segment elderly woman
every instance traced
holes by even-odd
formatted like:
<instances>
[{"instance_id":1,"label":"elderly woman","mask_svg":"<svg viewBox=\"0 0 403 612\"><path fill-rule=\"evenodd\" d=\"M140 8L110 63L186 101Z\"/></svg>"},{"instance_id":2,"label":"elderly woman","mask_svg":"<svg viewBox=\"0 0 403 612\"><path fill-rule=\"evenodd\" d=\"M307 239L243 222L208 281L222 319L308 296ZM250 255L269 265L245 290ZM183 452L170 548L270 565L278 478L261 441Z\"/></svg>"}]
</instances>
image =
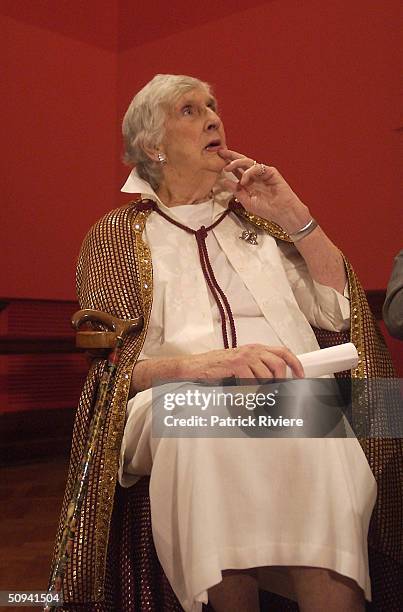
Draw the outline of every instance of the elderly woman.
<instances>
[{"instance_id":1,"label":"elderly woman","mask_svg":"<svg viewBox=\"0 0 403 612\"><path fill-rule=\"evenodd\" d=\"M131 487L141 476L151 474L150 494L153 535L158 557L174 591L185 611L197 612L207 600L217 612L232 610L258 611L258 586L297 600L301 610L363 611L371 595L367 548L368 527L376 496L376 483L357 439L296 439L152 437L151 429L152 387L155 379L210 380L238 377L254 380L284 378L287 365L295 378L305 376L297 355L319 348L311 326L335 332L350 328L349 285L355 313L361 312L353 337L361 342L363 368L369 374L372 356L367 357L363 331L369 320L362 293L349 266L349 284L342 255L311 216L309 210L276 169L227 148L225 131L209 84L187 76L157 75L133 99L123 121L126 160L135 166L122 190L137 194L133 203L106 216L92 229L83 246L78 269L78 289L81 306L102 309L126 319L142 313L146 325L138 338L128 341L112 401L111 414L87 497L100 500L96 512L96 553L92 558L82 537L77 540L73 565L85 555L94 559L92 597L102 599L102 582L116 474L122 487ZM79 530L89 529L92 508L87 503ZM87 387L82 398L88 419L93 392ZM376 343L376 334L367 327L366 336Z\"/></svg>"},{"instance_id":2,"label":"elderly woman","mask_svg":"<svg viewBox=\"0 0 403 612\"><path fill-rule=\"evenodd\" d=\"M133 484L132 475L151 473L151 509L156 548L168 578L186 610L194 610L207 594L215 610L257 610L257 584L253 570L245 574L235 571L221 579L222 570L280 566L286 568L300 605L310 611L324 609L364 610L364 594L370 598L366 545L368 525L375 496L374 479L357 441L324 440L152 439L149 431L152 381L157 378L212 379L234 376L253 379L283 378L288 364L296 377L304 374L295 354L319 348L309 324L331 330L345 329L349 318L349 302L343 295L346 277L342 255L312 219L310 212L275 168L260 164L227 148L224 127L209 85L186 77L156 76L132 101L123 123L127 160L137 167L126 187L157 203L147 222L144 236L151 250L154 275L154 300L146 340L132 375L131 395L139 394L130 402L122 450L122 484ZM272 237L259 235L256 246L238 238L248 226L230 214L205 234L207 252L215 278L227 299L220 310L204 276L195 237L178 224L195 230L215 224L225 210L232 193L248 212L278 223L294 240L301 258L287 248L279 249ZM333 519L335 502L343 504L353 520ZM354 477L348 474L349 463L357 466ZM245 509L239 508L246 491ZM233 316L235 333L229 323Z\"/></svg>"}]
</instances>

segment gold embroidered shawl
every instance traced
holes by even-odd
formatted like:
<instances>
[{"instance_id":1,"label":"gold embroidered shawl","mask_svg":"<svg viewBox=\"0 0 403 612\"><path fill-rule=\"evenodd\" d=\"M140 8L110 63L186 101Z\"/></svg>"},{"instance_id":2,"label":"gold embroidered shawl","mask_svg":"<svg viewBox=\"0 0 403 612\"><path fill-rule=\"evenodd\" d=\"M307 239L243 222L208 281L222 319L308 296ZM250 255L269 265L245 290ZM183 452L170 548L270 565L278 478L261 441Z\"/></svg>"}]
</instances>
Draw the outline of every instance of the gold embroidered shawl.
<instances>
[{"instance_id":1,"label":"gold embroidered shawl","mask_svg":"<svg viewBox=\"0 0 403 612\"><path fill-rule=\"evenodd\" d=\"M144 342L152 306L152 266L150 250L142 240L142 233L150 211L138 210L137 200L107 214L93 226L84 240L78 261L77 288L80 307L105 311L119 318L128 319L144 315L144 327L137 337L130 337L126 339L118 369L108 417L90 473L88 490L79 521L72 555L69 560L64 583L64 598L66 602L86 603L103 600L106 556L119 459L131 373ZM402 562L402 537L401 533L402 491L401 440L387 439L366 439L361 442L373 472L378 481L378 501L373 516L372 545L396 562ZM376 325L364 292L348 262L346 261L351 303L351 340L358 349L360 360L358 366L352 373L353 378L386 378L395 376L383 338ZM97 385L105 363L100 359L92 363L78 406L74 427L69 471L55 547L56 556L76 471L82 455L93 410ZM266 231L277 239L290 241L288 235L275 224L256 217L243 210L237 213L250 223ZM384 482L380 477L387 469L390 477Z\"/></svg>"}]
</instances>

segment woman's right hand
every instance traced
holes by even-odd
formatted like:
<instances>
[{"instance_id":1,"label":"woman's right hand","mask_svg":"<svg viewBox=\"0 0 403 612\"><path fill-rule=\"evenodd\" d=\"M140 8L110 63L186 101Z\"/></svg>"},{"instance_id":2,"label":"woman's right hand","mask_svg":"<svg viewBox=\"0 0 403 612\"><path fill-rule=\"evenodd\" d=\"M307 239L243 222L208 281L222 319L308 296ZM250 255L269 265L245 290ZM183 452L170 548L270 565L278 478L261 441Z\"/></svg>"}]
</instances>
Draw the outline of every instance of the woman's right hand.
<instances>
[{"instance_id":1,"label":"woman's right hand","mask_svg":"<svg viewBox=\"0 0 403 612\"><path fill-rule=\"evenodd\" d=\"M263 380L285 378L286 374L286 367L289 366L295 379L304 377L303 367L295 354L285 347L270 347L259 344L248 344L237 348L213 350L203 353L171 358L145 360L137 363L133 371L130 397L137 392L151 387L155 379L201 380L218 381L224 378L234 377L244 379Z\"/></svg>"},{"instance_id":2,"label":"woman's right hand","mask_svg":"<svg viewBox=\"0 0 403 612\"><path fill-rule=\"evenodd\" d=\"M244 379L263 379L284 378L286 374L286 367L289 366L295 378L302 378L304 374L303 368L297 357L286 347L270 347L259 344L248 344L234 349L215 350L200 354L192 355L182 359L179 365L178 378L187 379L218 380L229 377L233 377Z\"/></svg>"}]
</instances>

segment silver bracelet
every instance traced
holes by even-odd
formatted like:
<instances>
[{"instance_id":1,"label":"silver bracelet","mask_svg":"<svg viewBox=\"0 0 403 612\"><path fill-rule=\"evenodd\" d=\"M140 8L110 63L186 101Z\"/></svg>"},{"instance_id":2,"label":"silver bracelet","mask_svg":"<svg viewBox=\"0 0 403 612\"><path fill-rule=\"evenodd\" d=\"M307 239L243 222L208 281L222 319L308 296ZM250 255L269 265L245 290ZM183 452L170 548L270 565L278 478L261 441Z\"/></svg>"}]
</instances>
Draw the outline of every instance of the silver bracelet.
<instances>
[{"instance_id":1,"label":"silver bracelet","mask_svg":"<svg viewBox=\"0 0 403 612\"><path fill-rule=\"evenodd\" d=\"M318 225L318 224L315 219L311 218L309 222L295 233L290 234L290 238L294 243L304 238L312 232Z\"/></svg>"}]
</instances>

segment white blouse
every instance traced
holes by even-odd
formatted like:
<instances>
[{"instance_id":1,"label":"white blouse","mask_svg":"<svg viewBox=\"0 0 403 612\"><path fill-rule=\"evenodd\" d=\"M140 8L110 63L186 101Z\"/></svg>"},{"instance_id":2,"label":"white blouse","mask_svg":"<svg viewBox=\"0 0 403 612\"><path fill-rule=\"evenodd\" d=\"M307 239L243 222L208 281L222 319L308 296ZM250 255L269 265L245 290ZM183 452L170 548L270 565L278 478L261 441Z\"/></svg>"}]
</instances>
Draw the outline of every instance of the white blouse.
<instances>
[{"instance_id":1,"label":"white blouse","mask_svg":"<svg viewBox=\"0 0 403 612\"><path fill-rule=\"evenodd\" d=\"M303 259L291 244L279 244L262 230L256 229L258 245L253 245L239 238L242 232L251 226L231 212L218 226L209 232L206 241L209 256L216 279L229 300L236 327L238 346L248 343L263 343L274 346L286 345L297 354L317 349L318 345L310 325L333 331L349 329L349 299L333 289L313 281ZM147 221L143 237L150 247L153 265L153 304L148 331L140 359L202 352L223 347L220 313L203 275L195 236L172 224L157 213L152 211ZM172 218L194 229L212 224L223 211L225 202L210 200L204 203L167 208L158 200L159 207Z\"/></svg>"}]
</instances>

